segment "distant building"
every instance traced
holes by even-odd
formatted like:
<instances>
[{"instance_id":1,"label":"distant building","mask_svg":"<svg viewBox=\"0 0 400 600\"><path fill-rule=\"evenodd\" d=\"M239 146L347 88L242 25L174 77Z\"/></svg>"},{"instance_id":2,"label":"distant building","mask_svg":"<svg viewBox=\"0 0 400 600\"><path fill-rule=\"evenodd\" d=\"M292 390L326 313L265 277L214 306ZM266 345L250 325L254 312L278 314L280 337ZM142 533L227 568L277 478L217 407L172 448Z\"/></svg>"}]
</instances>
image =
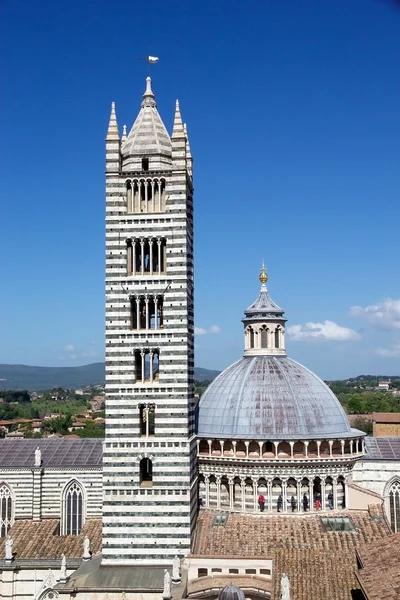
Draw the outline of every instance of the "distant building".
<instances>
[{"instance_id":1,"label":"distant building","mask_svg":"<svg viewBox=\"0 0 400 600\"><path fill-rule=\"evenodd\" d=\"M383 380L378 382L378 389L382 391L388 391L390 388L391 381L389 380Z\"/></svg>"},{"instance_id":2,"label":"distant building","mask_svg":"<svg viewBox=\"0 0 400 600\"><path fill-rule=\"evenodd\" d=\"M400 413L373 413L373 436L378 437L400 437Z\"/></svg>"}]
</instances>

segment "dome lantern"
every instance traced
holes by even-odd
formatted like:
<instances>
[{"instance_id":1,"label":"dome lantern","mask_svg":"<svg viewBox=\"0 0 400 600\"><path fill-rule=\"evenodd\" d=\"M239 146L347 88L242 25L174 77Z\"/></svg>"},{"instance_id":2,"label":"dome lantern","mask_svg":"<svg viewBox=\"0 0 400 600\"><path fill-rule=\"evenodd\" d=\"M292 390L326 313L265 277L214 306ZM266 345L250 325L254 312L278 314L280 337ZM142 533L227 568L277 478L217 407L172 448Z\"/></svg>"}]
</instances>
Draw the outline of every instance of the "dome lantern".
<instances>
[{"instance_id":1,"label":"dome lantern","mask_svg":"<svg viewBox=\"0 0 400 600\"><path fill-rule=\"evenodd\" d=\"M245 347L244 356L256 356L261 355L286 356L284 340L284 331L286 320L284 316L284 312L270 297L266 285L269 278L263 261L259 278L261 284L261 288L258 296L254 303L245 310L245 316L242 320L245 327Z\"/></svg>"}]
</instances>

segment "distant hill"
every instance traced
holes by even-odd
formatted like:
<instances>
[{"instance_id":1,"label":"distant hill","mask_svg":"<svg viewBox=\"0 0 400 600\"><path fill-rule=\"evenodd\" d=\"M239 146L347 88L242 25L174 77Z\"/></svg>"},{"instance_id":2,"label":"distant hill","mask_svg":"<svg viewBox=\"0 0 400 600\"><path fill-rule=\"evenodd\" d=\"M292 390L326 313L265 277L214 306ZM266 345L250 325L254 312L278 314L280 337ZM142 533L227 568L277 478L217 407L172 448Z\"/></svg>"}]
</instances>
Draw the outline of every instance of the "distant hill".
<instances>
[{"instance_id":1,"label":"distant hill","mask_svg":"<svg viewBox=\"0 0 400 600\"><path fill-rule=\"evenodd\" d=\"M0 390L5 389L14 390L43 391L58 387L69 389L83 387L89 385L100 385L105 383L105 362L100 362L76 367L42 367L22 365L0 364ZM201 381L214 379L219 372L202 368L195 368L195 380Z\"/></svg>"}]
</instances>

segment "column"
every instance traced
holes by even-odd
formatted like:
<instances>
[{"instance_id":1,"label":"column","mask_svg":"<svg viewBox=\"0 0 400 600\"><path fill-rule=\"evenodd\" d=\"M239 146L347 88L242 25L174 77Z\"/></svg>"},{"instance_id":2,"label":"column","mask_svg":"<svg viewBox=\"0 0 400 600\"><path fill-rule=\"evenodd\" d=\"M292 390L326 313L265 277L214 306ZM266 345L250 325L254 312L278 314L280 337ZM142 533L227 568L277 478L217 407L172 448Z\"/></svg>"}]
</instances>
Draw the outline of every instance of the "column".
<instances>
[{"instance_id":1,"label":"column","mask_svg":"<svg viewBox=\"0 0 400 600\"><path fill-rule=\"evenodd\" d=\"M236 457L236 447L237 443L236 441L232 441L233 449L234 457Z\"/></svg>"},{"instance_id":2,"label":"column","mask_svg":"<svg viewBox=\"0 0 400 600\"><path fill-rule=\"evenodd\" d=\"M132 239L132 275L135 276L136 274L136 264L137 260L136 255L136 240L134 239Z\"/></svg>"},{"instance_id":3,"label":"column","mask_svg":"<svg viewBox=\"0 0 400 600\"><path fill-rule=\"evenodd\" d=\"M315 443L317 443L317 457L320 458L320 451L321 441L319 440Z\"/></svg>"},{"instance_id":4,"label":"column","mask_svg":"<svg viewBox=\"0 0 400 600\"><path fill-rule=\"evenodd\" d=\"M329 440L329 449L330 457L334 456L333 455L332 448L333 450L333 440Z\"/></svg>"},{"instance_id":5,"label":"column","mask_svg":"<svg viewBox=\"0 0 400 600\"><path fill-rule=\"evenodd\" d=\"M200 441L201 440L197 439L197 455L198 457L200 453L199 452Z\"/></svg>"},{"instance_id":6,"label":"column","mask_svg":"<svg viewBox=\"0 0 400 600\"><path fill-rule=\"evenodd\" d=\"M150 366L150 383L153 383L153 351L150 351L149 355L150 357L150 362L149 360Z\"/></svg>"},{"instance_id":7,"label":"column","mask_svg":"<svg viewBox=\"0 0 400 600\"><path fill-rule=\"evenodd\" d=\"M337 482L336 477L333 477L333 485L332 483L333 491L333 506L334 510L337 510Z\"/></svg>"},{"instance_id":8,"label":"column","mask_svg":"<svg viewBox=\"0 0 400 600\"><path fill-rule=\"evenodd\" d=\"M217 509L220 509L221 505L221 476L216 476L217 497Z\"/></svg>"},{"instance_id":9,"label":"column","mask_svg":"<svg viewBox=\"0 0 400 600\"><path fill-rule=\"evenodd\" d=\"M260 458L262 458L262 450L263 442L258 441L260 442L258 442L259 446L259 450Z\"/></svg>"},{"instance_id":10,"label":"column","mask_svg":"<svg viewBox=\"0 0 400 600\"><path fill-rule=\"evenodd\" d=\"M290 445L291 453L291 457L293 460L294 456L294 443L295 442L291 441L289 443Z\"/></svg>"},{"instance_id":11,"label":"column","mask_svg":"<svg viewBox=\"0 0 400 600\"><path fill-rule=\"evenodd\" d=\"M246 451L246 458L250 457L249 456L249 441L245 441Z\"/></svg>"},{"instance_id":12,"label":"column","mask_svg":"<svg viewBox=\"0 0 400 600\"><path fill-rule=\"evenodd\" d=\"M147 295L145 297L145 325L147 331L149 328L149 299Z\"/></svg>"},{"instance_id":13,"label":"column","mask_svg":"<svg viewBox=\"0 0 400 600\"><path fill-rule=\"evenodd\" d=\"M152 189L151 197L152 203L151 212L156 212L155 207L154 189L154 180L152 180L151 183L151 191Z\"/></svg>"},{"instance_id":14,"label":"column","mask_svg":"<svg viewBox=\"0 0 400 600\"><path fill-rule=\"evenodd\" d=\"M253 509L255 513L257 510L258 489L258 480L252 479L253 483L253 502L254 504Z\"/></svg>"},{"instance_id":15,"label":"column","mask_svg":"<svg viewBox=\"0 0 400 600\"><path fill-rule=\"evenodd\" d=\"M148 182L147 179L144 183L145 189L145 211L147 214L148 210Z\"/></svg>"},{"instance_id":16,"label":"column","mask_svg":"<svg viewBox=\"0 0 400 600\"><path fill-rule=\"evenodd\" d=\"M147 405L144 409L145 422L146 426L146 437L149 437L149 409Z\"/></svg>"},{"instance_id":17,"label":"column","mask_svg":"<svg viewBox=\"0 0 400 600\"><path fill-rule=\"evenodd\" d=\"M304 443L304 449L305 457L308 458L308 447L309 443L310 442L306 441Z\"/></svg>"},{"instance_id":18,"label":"column","mask_svg":"<svg viewBox=\"0 0 400 600\"><path fill-rule=\"evenodd\" d=\"M138 331L140 328L140 298L138 297L136 297L136 308L137 326Z\"/></svg>"},{"instance_id":19,"label":"column","mask_svg":"<svg viewBox=\"0 0 400 600\"><path fill-rule=\"evenodd\" d=\"M363 437L361 441L362 447L362 453L365 453L365 438Z\"/></svg>"},{"instance_id":20,"label":"column","mask_svg":"<svg viewBox=\"0 0 400 600\"><path fill-rule=\"evenodd\" d=\"M141 350L141 358L142 376L142 382L146 381L145 380L145 354L143 350Z\"/></svg>"},{"instance_id":21,"label":"column","mask_svg":"<svg viewBox=\"0 0 400 600\"><path fill-rule=\"evenodd\" d=\"M272 443L274 444L275 458L278 458L278 448L279 442L275 441Z\"/></svg>"},{"instance_id":22,"label":"column","mask_svg":"<svg viewBox=\"0 0 400 600\"><path fill-rule=\"evenodd\" d=\"M344 485L344 506L347 510L348 506L348 484L347 479L345 476Z\"/></svg>"},{"instance_id":23,"label":"column","mask_svg":"<svg viewBox=\"0 0 400 600\"><path fill-rule=\"evenodd\" d=\"M287 480L282 480L282 512L287 512Z\"/></svg>"},{"instance_id":24,"label":"column","mask_svg":"<svg viewBox=\"0 0 400 600\"><path fill-rule=\"evenodd\" d=\"M301 511L302 503L302 495L301 484L301 480L296 480L297 488L297 511L299 512Z\"/></svg>"},{"instance_id":25,"label":"column","mask_svg":"<svg viewBox=\"0 0 400 600\"><path fill-rule=\"evenodd\" d=\"M212 440L207 440L209 448L209 454L211 457L212 453Z\"/></svg>"},{"instance_id":26,"label":"column","mask_svg":"<svg viewBox=\"0 0 400 600\"><path fill-rule=\"evenodd\" d=\"M149 267L149 274L150 276L153 275L153 238L149 239L149 260L150 262Z\"/></svg>"},{"instance_id":27,"label":"column","mask_svg":"<svg viewBox=\"0 0 400 600\"><path fill-rule=\"evenodd\" d=\"M321 510L326 510L326 487L325 476L321 481Z\"/></svg>"},{"instance_id":28,"label":"column","mask_svg":"<svg viewBox=\"0 0 400 600\"><path fill-rule=\"evenodd\" d=\"M350 443L350 453L352 456L353 452L353 441L351 438Z\"/></svg>"},{"instance_id":29,"label":"column","mask_svg":"<svg viewBox=\"0 0 400 600\"><path fill-rule=\"evenodd\" d=\"M272 512L273 508L272 507L272 482L273 481L269 480L267 482L267 510L271 512Z\"/></svg>"},{"instance_id":30,"label":"column","mask_svg":"<svg viewBox=\"0 0 400 600\"><path fill-rule=\"evenodd\" d=\"M225 455L224 454L224 442L223 440L219 440L221 452L221 456Z\"/></svg>"},{"instance_id":31,"label":"column","mask_svg":"<svg viewBox=\"0 0 400 600\"><path fill-rule=\"evenodd\" d=\"M313 478L309 478L309 510L310 512L314 512L314 487L314 478L312 477Z\"/></svg>"},{"instance_id":32,"label":"column","mask_svg":"<svg viewBox=\"0 0 400 600\"><path fill-rule=\"evenodd\" d=\"M246 500L245 495L246 490L245 487L245 478L241 478L241 491L242 509L243 513L246 509L245 500Z\"/></svg>"},{"instance_id":33,"label":"column","mask_svg":"<svg viewBox=\"0 0 400 600\"><path fill-rule=\"evenodd\" d=\"M141 250L141 274L143 277L144 273L144 243L145 243L143 239L140 240Z\"/></svg>"},{"instance_id":34,"label":"column","mask_svg":"<svg viewBox=\"0 0 400 600\"><path fill-rule=\"evenodd\" d=\"M229 478L228 480L229 492L229 507L230 511L233 511L234 507L234 499L233 495L234 491L233 486L234 486L234 482L232 478Z\"/></svg>"},{"instance_id":35,"label":"column","mask_svg":"<svg viewBox=\"0 0 400 600\"><path fill-rule=\"evenodd\" d=\"M158 298L156 295L154 298L155 320L154 321L154 329L158 329L159 326L158 321Z\"/></svg>"},{"instance_id":36,"label":"column","mask_svg":"<svg viewBox=\"0 0 400 600\"><path fill-rule=\"evenodd\" d=\"M210 504L209 499L209 475L204 475L205 485L205 489L206 495L205 502L206 508L209 508Z\"/></svg>"},{"instance_id":37,"label":"column","mask_svg":"<svg viewBox=\"0 0 400 600\"><path fill-rule=\"evenodd\" d=\"M158 252L158 273L161 274L161 239L159 238L157 238Z\"/></svg>"},{"instance_id":38,"label":"column","mask_svg":"<svg viewBox=\"0 0 400 600\"><path fill-rule=\"evenodd\" d=\"M344 454L344 450L345 442L342 438L342 440L340 440L341 448L341 453L342 457Z\"/></svg>"}]
</instances>

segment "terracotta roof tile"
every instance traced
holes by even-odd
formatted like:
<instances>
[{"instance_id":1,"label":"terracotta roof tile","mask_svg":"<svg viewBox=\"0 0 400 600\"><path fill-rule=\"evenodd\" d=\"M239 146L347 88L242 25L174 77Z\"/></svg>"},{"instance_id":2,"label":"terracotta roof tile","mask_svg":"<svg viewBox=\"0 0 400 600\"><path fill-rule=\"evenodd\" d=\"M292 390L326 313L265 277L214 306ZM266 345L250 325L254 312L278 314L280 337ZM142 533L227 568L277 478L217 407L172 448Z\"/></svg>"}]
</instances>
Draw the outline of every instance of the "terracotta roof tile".
<instances>
[{"instance_id":1,"label":"terracotta roof tile","mask_svg":"<svg viewBox=\"0 0 400 600\"><path fill-rule=\"evenodd\" d=\"M60 558L63 552L67 558L81 558L83 553L83 542L85 535L88 535L91 543L91 550L93 554L99 552L101 548L101 536L102 528L101 519L91 519L86 522L81 533L76 536L62 536L58 535L60 523L58 519L45 519L41 521L23 520L17 520L11 528L9 533L13 540L13 551L16 559L56 559Z\"/></svg>"}]
</instances>

